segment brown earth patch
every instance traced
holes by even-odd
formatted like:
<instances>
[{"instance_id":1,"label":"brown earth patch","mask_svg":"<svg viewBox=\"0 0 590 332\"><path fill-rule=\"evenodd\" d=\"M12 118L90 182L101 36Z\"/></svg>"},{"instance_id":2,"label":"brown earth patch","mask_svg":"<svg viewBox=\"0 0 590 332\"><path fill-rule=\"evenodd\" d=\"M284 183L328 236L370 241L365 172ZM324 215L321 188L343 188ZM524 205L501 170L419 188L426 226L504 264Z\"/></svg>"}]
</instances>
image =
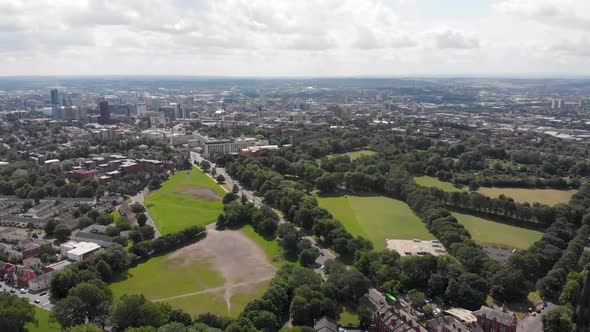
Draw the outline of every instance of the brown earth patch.
<instances>
[{"instance_id":1,"label":"brown earth patch","mask_svg":"<svg viewBox=\"0 0 590 332\"><path fill-rule=\"evenodd\" d=\"M178 250L168 256L167 260L179 264L188 264L196 260L206 260L225 280L225 284L221 287L172 297L175 298L225 290L224 297L228 307L228 314L231 309L231 297L236 294L253 293L257 291L257 285L271 279L276 271L276 267L267 260L265 252L252 240L240 231L228 230L220 231L208 226L207 237L201 241Z\"/></svg>"},{"instance_id":2,"label":"brown earth patch","mask_svg":"<svg viewBox=\"0 0 590 332\"><path fill-rule=\"evenodd\" d=\"M175 194L184 195L192 195L199 199L218 200L222 199L213 189L207 188L194 188L190 189L187 189L179 192L175 192Z\"/></svg>"}]
</instances>

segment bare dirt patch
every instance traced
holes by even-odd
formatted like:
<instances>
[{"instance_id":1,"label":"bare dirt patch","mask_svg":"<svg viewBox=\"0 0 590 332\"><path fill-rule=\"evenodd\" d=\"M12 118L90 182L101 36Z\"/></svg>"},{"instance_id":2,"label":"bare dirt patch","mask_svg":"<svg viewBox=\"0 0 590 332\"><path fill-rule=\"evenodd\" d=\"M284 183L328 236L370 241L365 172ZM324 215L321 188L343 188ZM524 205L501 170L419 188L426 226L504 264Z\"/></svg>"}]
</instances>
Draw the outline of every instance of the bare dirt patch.
<instances>
[{"instance_id":1,"label":"bare dirt patch","mask_svg":"<svg viewBox=\"0 0 590 332\"><path fill-rule=\"evenodd\" d=\"M189 264L195 261L206 261L211 264L213 270L222 275L226 283L221 287L212 288L193 293L179 295L174 298L212 292L225 291L225 299L229 313L231 309L231 297L237 294L256 293L260 283L270 280L276 272L276 267L267 260L265 252L253 241L240 231L228 230L220 231L208 226L207 237L199 242L176 251L166 258L173 264Z\"/></svg>"},{"instance_id":2,"label":"bare dirt patch","mask_svg":"<svg viewBox=\"0 0 590 332\"><path fill-rule=\"evenodd\" d=\"M186 195L192 195L199 199L218 200L222 199L213 189L207 188L193 188L191 189L187 189L183 191L179 192L175 192L175 194Z\"/></svg>"}]
</instances>

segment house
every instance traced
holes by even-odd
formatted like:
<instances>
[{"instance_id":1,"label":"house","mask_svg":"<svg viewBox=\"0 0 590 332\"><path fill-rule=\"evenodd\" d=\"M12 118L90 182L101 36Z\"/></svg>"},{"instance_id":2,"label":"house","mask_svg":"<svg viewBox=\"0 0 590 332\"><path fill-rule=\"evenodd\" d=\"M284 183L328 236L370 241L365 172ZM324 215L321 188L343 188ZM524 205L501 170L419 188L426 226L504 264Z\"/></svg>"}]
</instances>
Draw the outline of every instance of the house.
<instances>
[{"instance_id":1,"label":"house","mask_svg":"<svg viewBox=\"0 0 590 332\"><path fill-rule=\"evenodd\" d=\"M436 317L426 322L427 327L428 331L433 332L481 332L483 331L477 323L473 322L469 324L463 324L458 320L451 316L445 316L441 317Z\"/></svg>"},{"instance_id":2,"label":"house","mask_svg":"<svg viewBox=\"0 0 590 332\"><path fill-rule=\"evenodd\" d=\"M29 281L29 287L30 291L34 292L38 292L49 289L53 278L57 272L58 271L52 271L43 274Z\"/></svg>"},{"instance_id":3,"label":"house","mask_svg":"<svg viewBox=\"0 0 590 332\"><path fill-rule=\"evenodd\" d=\"M427 330L423 327L410 315L404 311L391 307L384 306L374 312L373 319L374 327L377 332L427 332Z\"/></svg>"},{"instance_id":4,"label":"house","mask_svg":"<svg viewBox=\"0 0 590 332\"><path fill-rule=\"evenodd\" d=\"M317 332L338 332L338 325L334 321L330 319L325 316L324 316L314 322L314 330Z\"/></svg>"},{"instance_id":5,"label":"house","mask_svg":"<svg viewBox=\"0 0 590 332\"><path fill-rule=\"evenodd\" d=\"M472 312L477 318L477 323L480 325L484 332L495 332L503 330L505 332L516 332L517 323L517 319L515 315L511 315L500 311L495 310L486 306L482 306L479 310Z\"/></svg>"}]
</instances>

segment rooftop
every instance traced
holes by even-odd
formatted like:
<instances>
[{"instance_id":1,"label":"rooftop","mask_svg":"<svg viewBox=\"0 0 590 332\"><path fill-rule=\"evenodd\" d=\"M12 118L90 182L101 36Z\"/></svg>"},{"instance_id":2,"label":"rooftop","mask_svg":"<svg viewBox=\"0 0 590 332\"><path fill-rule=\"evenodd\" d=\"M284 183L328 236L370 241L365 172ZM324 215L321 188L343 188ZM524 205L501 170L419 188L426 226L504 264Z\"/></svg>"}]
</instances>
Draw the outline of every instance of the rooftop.
<instances>
[{"instance_id":1,"label":"rooftop","mask_svg":"<svg viewBox=\"0 0 590 332\"><path fill-rule=\"evenodd\" d=\"M472 312L476 316L483 316L491 320L495 320L501 324L509 326L517 323L517 319L515 316L499 311L493 309L482 305L479 310Z\"/></svg>"},{"instance_id":2,"label":"rooftop","mask_svg":"<svg viewBox=\"0 0 590 332\"><path fill-rule=\"evenodd\" d=\"M99 244L91 242L80 242L78 243L77 243L75 248L67 252L68 254L77 255L83 255L98 249L101 247Z\"/></svg>"}]
</instances>

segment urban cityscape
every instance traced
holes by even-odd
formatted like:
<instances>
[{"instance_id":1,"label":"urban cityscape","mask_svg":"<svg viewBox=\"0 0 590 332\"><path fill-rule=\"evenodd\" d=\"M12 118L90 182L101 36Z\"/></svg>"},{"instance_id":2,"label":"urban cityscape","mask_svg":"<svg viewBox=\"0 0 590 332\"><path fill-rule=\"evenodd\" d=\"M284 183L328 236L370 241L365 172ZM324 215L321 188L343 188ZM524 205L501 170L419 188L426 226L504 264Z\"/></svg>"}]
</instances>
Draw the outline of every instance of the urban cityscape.
<instances>
[{"instance_id":1,"label":"urban cityscape","mask_svg":"<svg viewBox=\"0 0 590 332\"><path fill-rule=\"evenodd\" d=\"M450 0L446 6L432 0L410 1L217 1L138 2L96 1L51 3L44 10L54 18L40 21L36 13L46 5L40 2L0 1L7 18L0 28L0 52L6 60L0 71L0 332L273 332L590 332L590 77L587 48L588 4L582 1Z\"/></svg>"}]
</instances>

